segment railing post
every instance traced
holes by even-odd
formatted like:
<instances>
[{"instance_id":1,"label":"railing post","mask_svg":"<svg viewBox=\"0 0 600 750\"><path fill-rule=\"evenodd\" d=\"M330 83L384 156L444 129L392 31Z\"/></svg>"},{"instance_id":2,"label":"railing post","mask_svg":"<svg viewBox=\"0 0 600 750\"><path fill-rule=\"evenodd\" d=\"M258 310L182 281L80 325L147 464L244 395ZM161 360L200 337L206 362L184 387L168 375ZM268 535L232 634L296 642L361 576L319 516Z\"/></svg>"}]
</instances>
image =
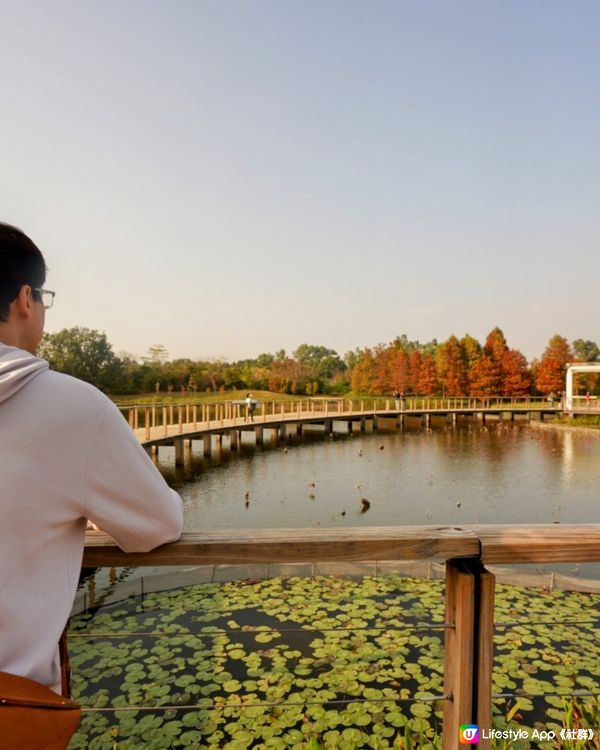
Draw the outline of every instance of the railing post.
<instances>
[{"instance_id":1,"label":"railing post","mask_svg":"<svg viewBox=\"0 0 600 750\"><path fill-rule=\"evenodd\" d=\"M144 413L145 440L150 440L150 407L146 407Z\"/></svg>"},{"instance_id":2,"label":"railing post","mask_svg":"<svg viewBox=\"0 0 600 750\"><path fill-rule=\"evenodd\" d=\"M162 410L162 414L163 430L165 437L168 433L168 428L167 411L167 407L163 406Z\"/></svg>"},{"instance_id":3,"label":"railing post","mask_svg":"<svg viewBox=\"0 0 600 750\"><path fill-rule=\"evenodd\" d=\"M481 728L491 728L491 687L493 648L495 578L476 560L447 560L446 567L446 624L444 666L444 693L447 698L444 705L443 732L443 750L456 750L459 746L459 727L463 724L476 724ZM478 748L489 748L489 740L481 738L477 745Z\"/></svg>"}]
</instances>

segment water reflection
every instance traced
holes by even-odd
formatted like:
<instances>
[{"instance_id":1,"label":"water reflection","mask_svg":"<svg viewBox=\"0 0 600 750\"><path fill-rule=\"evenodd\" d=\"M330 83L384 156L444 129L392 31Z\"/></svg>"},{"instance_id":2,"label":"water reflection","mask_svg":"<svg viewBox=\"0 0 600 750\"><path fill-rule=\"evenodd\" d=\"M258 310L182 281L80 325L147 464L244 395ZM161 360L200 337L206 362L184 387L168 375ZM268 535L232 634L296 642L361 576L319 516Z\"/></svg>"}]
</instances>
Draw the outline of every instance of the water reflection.
<instances>
[{"instance_id":1,"label":"water reflection","mask_svg":"<svg viewBox=\"0 0 600 750\"><path fill-rule=\"evenodd\" d=\"M417 420L407 419L405 430L349 434L336 425L333 436L324 435L322 428L306 428L301 436L293 435L283 442L270 438L266 430L264 446L255 446L253 435L245 434L239 450L230 450L227 441L208 458L202 455L202 443L194 443L184 467L173 467L172 449L161 450L159 464L170 484L178 488L185 501L187 531L209 528L332 527L421 524L599 522L596 481L600 452L600 436L532 429L525 424L488 421L486 426L466 420L456 425L434 420L428 431ZM365 513L363 497L371 504Z\"/></svg>"}]
</instances>

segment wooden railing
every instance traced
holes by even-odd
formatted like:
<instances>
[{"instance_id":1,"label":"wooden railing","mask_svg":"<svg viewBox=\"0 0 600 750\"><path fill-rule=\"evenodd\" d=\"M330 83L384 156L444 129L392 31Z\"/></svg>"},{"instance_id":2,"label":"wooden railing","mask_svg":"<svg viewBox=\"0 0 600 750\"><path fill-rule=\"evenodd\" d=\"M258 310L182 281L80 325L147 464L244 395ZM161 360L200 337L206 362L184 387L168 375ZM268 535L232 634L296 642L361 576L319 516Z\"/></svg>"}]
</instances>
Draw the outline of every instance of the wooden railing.
<instances>
[{"instance_id":1,"label":"wooden railing","mask_svg":"<svg viewBox=\"0 0 600 750\"><path fill-rule=\"evenodd\" d=\"M369 397L352 399L340 398L309 398L285 401L257 401L253 418L257 422L279 419L304 419L356 415L381 415L387 413L459 412L514 411L519 410L524 411L553 410L559 406L557 402L550 403L547 399L539 397L439 398L409 397L400 399ZM246 404L236 401L208 402L178 402L123 405L119 407L132 429L151 429L159 427L191 426L195 429L200 426L245 422L248 416Z\"/></svg>"},{"instance_id":2,"label":"wooden railing","mask_svg":"<svg viewBox=\"0 0 600 750\"><path fill-rule=\"evenodd\" d=\"M503 525L480 525L457 527L418 526L412 527L377 527L346 529L272 529L208 531L184 534L181 540L146 553L124 554L106 534L91 531L87 534L83 565L87 567L117 566L231 564L334 561L444 560L446 564L446 609L444 663L444 695L443 750L458 748L458 731L461 724L475 724L491 728L492 676L495 578L484 566L501 563L600 562L600 525L551 525L522 526ZM488 748L490 741L481 739L477 747Z\"/></svg>"}]
</instances>

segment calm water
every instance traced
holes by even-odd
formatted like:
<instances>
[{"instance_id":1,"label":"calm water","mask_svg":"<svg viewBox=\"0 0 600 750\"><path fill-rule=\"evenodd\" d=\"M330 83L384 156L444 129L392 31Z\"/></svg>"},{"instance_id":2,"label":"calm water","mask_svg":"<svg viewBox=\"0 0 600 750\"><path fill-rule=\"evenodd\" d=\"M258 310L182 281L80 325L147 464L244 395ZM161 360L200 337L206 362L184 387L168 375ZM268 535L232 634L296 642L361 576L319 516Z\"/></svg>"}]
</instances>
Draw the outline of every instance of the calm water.
<instances>
[{"instance_id":1,"label":"calm water","mask_svg":"<svg viewBox=\"0 0 600 750\"><path fill-rule=\"evenodd\" d=\"M245 436L241 452L230 451L226 444L208 460L201 456L201 443L194 443L192 458L185 469L174 470L172 449L161 450L159 464L169 482L179 490L185 502L186 531L210 528L333 527L422 524L600 522L600 434L535 429L523 424L488 423L487 429L471 422L454 428L442 423L427 431L417 426L393 433L384 432L325 435L316 428L291 442L269 443L266 438L264 448L254 448L253 437ZM370 510L361 514L361 497L370 501Z\"/></svg>"}]
</instances>

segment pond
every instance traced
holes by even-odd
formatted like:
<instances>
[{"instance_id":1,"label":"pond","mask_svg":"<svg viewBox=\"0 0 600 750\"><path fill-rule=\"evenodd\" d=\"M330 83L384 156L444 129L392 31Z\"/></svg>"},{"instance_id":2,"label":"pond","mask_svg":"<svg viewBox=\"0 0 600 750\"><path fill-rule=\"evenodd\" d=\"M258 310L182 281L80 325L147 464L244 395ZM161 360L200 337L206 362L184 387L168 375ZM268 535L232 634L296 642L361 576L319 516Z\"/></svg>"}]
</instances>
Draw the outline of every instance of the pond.
<instances>
[{"instance_id":1,"label":"pond","mask_svg":"<svg viewBox=\"0 0 600 750\"><path fill-rule=\"evenodd\" d=\"M70 639L75 693L88 707L118 706L124 710L88 713L70 748L100 750L180 747L189 748L391 748L412 742L420 747L438 748L442 706L443 582L400 578L397 574L358 579L340 577L280 578L224 583L211 581L163 593L135 597L73 618ZM600 453L600 434L551 430L520 423L465 423L454 426L440 422L427 431L409 420L405 430L323 434L322 429L312 428L288 441L268 441L257 447L249 434L237 451L224 446L205 459L198 442L183 467L174 467L172 449L160 450L159 467L185 500L186 528L338 527L423 524L599 522L597 482ZM598 595L497 585L493 702L495 727L516 726L561 728L568 697L576 693L591 701L598 688ZM144 571L111 571L106 589L118 588ZM600 578L597 566L570 566L568 573ZM155 710L129 711L129 706L160 707ZM112 602L126 598L113 589ZM550 745L522 743L523 748Z\"/></svg>"},{"instance_id":2,"label":"pond","mask_svg":"<svg viewBox=\"0 0 600 750\"><path fill-rule=\"evenodd\" d=\"M226 446L209 458L202 457L200 443L195 443L187 467L175 469L171 449L160 449L159 465L170 484L178 489L184 499L187 531L211 528L338 527L393 525L496 523L599 523L598 481L600 462L600 433L554 430L530 427L525 423L488 422L487 426L469 422L454 427L441 422L428 431L409 421L408 428L392 432L347 433L337 432L325 437L322 428L305 429L303 435L284 442L266 442L264 447L255 446L253 437L246 433L240 451L231 451ZM366 514L361 498L367 499L370 505Z\"/></svg>"}]
</instances>

